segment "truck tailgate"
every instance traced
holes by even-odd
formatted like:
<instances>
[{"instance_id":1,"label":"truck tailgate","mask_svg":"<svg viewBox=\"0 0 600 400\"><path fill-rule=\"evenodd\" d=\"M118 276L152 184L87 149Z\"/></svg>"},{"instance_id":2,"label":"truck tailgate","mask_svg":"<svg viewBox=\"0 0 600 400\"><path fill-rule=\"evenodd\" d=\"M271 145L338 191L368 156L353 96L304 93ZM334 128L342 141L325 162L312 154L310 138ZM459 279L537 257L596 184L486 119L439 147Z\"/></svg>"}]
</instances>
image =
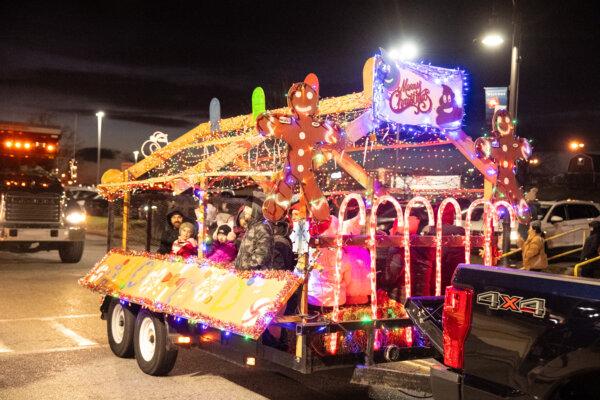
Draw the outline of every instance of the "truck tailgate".
<instances>
[{"instance_id":1,"label":"truck tailgate","mask_svg":"<svg viewBox=\"0 0 600 400\"><path fill-rule=\"evenodd\" d=\"M444 301L442 296L437 297L413 297L408 299L405 306L408 315L416 326L429 338L434 348L443 356L443 341L442 318L442 312Z\"/></svg>"}]
</instances>

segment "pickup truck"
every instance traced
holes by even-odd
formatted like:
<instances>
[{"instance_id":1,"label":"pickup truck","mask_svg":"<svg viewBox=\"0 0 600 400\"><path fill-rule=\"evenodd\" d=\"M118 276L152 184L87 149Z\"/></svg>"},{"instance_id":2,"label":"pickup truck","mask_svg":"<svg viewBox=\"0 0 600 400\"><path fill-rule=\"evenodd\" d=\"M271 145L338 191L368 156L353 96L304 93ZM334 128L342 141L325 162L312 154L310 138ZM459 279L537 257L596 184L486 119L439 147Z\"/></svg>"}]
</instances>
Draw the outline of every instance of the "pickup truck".
<instances>
[{"instance_id":1,"label":"pickup truck","mask_svg":"<svg viewBox=\"0 0 600 400\"><path fill-rule=\"evenodd\" d=\"M460 265L455 272L452 283L446 290L445 297L411 297L406 304L407 311L415 325L428 337L438 356L428 360L428 370L420 388L414 386L417 380L412 372L396 382L410 382L411 386L399 387L402 398L412 398L406 393L420 393L419 398L463 400L502 399L600 399L600 281L495 267ZM415 360L403 362L410 364L414 371Z\"/></svg>"}]
</instances>

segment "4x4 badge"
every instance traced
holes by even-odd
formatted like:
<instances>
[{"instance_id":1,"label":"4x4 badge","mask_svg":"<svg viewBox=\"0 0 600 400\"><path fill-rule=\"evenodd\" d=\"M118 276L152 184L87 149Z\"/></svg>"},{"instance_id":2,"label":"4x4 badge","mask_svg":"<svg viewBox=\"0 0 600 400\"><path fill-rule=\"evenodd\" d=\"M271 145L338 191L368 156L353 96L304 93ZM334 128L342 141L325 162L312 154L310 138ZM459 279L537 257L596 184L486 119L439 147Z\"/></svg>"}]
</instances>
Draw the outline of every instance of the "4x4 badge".
<instances>
[{"instance_id":1,"label":"4x4 badge","mask_svg":"<svg viewBox=\"0 0 600 400\"><path fill-rule=\"evenodd\" d=\"M483 305L488 306L490 309L508 311L519 313L528 313L538 318L542 318L546 315L545 299L537 298L532 298L526 299L522 297L509 295L494 291L489 291L479 294L477 297L477 303Z\"/></svg>"}]
</instances>

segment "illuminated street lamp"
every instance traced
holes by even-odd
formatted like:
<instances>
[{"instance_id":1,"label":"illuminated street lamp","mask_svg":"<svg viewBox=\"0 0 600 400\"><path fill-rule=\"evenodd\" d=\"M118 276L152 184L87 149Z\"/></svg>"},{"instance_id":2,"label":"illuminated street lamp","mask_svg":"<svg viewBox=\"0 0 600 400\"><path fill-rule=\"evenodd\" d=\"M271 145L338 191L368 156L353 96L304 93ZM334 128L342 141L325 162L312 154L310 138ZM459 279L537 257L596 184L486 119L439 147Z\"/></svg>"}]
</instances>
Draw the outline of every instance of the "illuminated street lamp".
<instances>
[{"instance_id":1,"label":"illuminated street lamp","mask_svg":"<svg viewBox=\"0 0 600 400\"><path fill-rule=\"evenodd\" d=\"M517 0L512 0L513 10L512 19L513 29L512 40L511 63L510 77L508 110L513 119L517 119L518 94L520 61L519 48L521 39L520 22L520 16L517 9ZM504 42L504 38L499 32L495 31L489 32L482 38L481 43L488 48L499 48Z\"/></svg>"},{"instance_id":2,"label":"illuminated street lamp","mask_svg":"<svg viewBox=\"0 0 600 400\"><path fill-rule=\"evenodd\" d=\"M389 57L403 61L407 61L414 60L417 56L419 52L418 48L416 44L412 42L406 42L398 48L394 48L389 51Z\"/></svg>"},{"instance_id":3,"label":"illuminated street lamp","mask_svg":"<svg viewBox=\"0 0 600 400\"><path fill-rule=\"evenodd\" d=\"M496 32L490 32L485 35L481 41L483 45L489 48L496 48L500 46L504 43L504 39L502 35L500 33Z\"/></svg>"},{"instance_id":4,"label":"illuminated street lamp","mask_svg":"<svg viewBox=\"0 0 600 400\"><path fill-rule=\"evenodd\" d=\"M97 171L96 184L98 185L100 182L100 172L101 150L101 136L102 120L105 115L106 114L102 111L98 111L95 115L96 115L98 124L98 136L97 157Z\"/></svg>"},{"instance_id":5,"label":"illuminated street lamp","mask_svg":"<svg viewBox=\"0 0 600 400\"><path fill-rule=\"evenodd\" d=\"M572 141L569 145L570 150L574 151L583 150L583 149L585 146L585 144L581 142L576 141Z\"/></svg>"}]
</instances>

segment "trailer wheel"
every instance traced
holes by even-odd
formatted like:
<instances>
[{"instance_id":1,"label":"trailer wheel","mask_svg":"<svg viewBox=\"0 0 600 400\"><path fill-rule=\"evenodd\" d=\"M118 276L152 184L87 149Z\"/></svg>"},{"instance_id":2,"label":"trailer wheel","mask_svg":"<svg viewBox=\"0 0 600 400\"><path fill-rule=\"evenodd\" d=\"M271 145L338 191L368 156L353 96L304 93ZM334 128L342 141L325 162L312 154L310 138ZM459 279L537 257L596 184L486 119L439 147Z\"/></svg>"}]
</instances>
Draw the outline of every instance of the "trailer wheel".
<instances>
[{"instance_id":1,"label":"trailer wheel","mask_svg":"<svg viewBox=\"0 0 600 400\"><path fill-rule=\"evenodd\" d=\"M106 320L107 322L107 333L109 345L112 351L117 357L124 358L132 357L134 354L134 332L136 317L129 307L123 306L118 299L112 299L109 306Z\"/></svg>"},{"instance_id":2,"label":"trailer wheel","mask_svg":"<svg viewBox=\"0 0 600 400\"><path fill-rule=\"evenodd\" d=\"M147 310L141 310L138 314L136 320L134 334L134 341L135 355L138 365L143 372L147 374L156 376L167 375L173 368L179 351L175 348L168 348L167 330L161 317Z\"/></svg>"},{"instance_id":3,"label":"trailer wheel","mask_svg":"<svg viewBox=\"0 0 600 400\"><path fill-rule=\"evenodd\" d=\"M83 254L84 248L84 241L79 241L77 242L71 242L63 243L59 248L59 255L62 262L67 263L78 263L81 259Z\"/></svg>"}]
</instances>

